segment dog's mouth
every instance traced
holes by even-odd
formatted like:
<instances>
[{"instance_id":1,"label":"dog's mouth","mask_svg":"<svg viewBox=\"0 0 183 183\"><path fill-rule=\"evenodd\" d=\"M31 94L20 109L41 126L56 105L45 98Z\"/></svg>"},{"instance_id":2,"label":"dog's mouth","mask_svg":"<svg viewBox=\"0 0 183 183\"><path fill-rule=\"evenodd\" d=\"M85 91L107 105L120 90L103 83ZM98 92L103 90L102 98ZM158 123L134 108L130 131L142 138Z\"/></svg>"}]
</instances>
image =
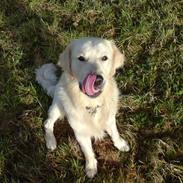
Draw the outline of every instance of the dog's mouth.
<instances>
[{"instance_id":1,"label":"dog's mouth","mask_svg":"<svg viewBox=\"0 0 183 183\"><path fill-rule=\"evenodd\" d=\"M98 96L102 93L102 89L104 85L103 78L101 75L98 75L94 73L89 73L91 74L88 74L85 78L82 83L79 84L81 91L85 94L90 97L93 97L94 98Z\"/></svg>"}]
</instances>

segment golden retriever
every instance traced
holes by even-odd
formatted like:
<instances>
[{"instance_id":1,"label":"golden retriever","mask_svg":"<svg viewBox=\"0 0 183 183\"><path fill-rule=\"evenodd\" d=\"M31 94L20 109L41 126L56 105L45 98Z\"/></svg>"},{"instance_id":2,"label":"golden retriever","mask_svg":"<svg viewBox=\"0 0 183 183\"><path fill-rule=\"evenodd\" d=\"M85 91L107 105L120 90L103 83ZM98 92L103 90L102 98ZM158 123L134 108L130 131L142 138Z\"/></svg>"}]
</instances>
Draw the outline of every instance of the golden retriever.
<instances>
[{"instance_id":1,"label":"golden retriever","mask_svg":"<svg viewBox=\"0 0 183 183\"><path fill-rule=\"evenodd\" d=\"M58 65L64 70L58 82L55 73L57 67L53 64L46 64L44 65L36 71L36 79L41 86L46 90L49 95L53 97L53 101L48 113L48 117L44 124L46 145L48 149L54 150L57 146L55 137L53 133L54 124L58 118L62 119L65 115L75 134L75 136L84 154L86 161L86 175L91 178L94 177L97 172L97 161L93 152L91 140L92 138L99 139L103 138L106 132L109 134L116 148L122 151L129 151L128 143L122 138L121 138L117 129L115 116L118 108L118 98L119 92L115 81L113 77L117 68L123 66L124 62L124 56L115 45L112 41L92 37L87 38L82 38L71 42L59 57Z\"/></svg>"}]
</instances>

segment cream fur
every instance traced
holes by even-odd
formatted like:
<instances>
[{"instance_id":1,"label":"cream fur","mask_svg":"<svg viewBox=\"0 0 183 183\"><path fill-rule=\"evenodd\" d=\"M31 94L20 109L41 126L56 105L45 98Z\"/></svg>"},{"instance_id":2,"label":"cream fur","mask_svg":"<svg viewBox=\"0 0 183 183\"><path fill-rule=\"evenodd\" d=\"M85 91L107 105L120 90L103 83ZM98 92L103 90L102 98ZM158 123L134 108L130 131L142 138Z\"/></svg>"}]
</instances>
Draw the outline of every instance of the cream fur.
<instances>
[{"instance_id":1,"label":"cream fur","mask_svg":"<svg viewBox=\"0 0 183 183\"><path fill-rule=\"evenodd\" d=\"M110 135L116 147L122 151L129 151L129 147L126 141L120 137L116 125L115 114L116 116L118 105L118 89L115 81L113 77L116 69L123 65L124 61L124 56L111 41L98 38L83 38L78 40L73 41L60 56L58 64L64 69L63 73L57 84L53 84L55 80L55 73L54 65L45 64L37 70L36 75L37 80L50 95L53 96L53 101L48 113L48 118L45 122L45 134L46 144L49 149L54 150L56 147L56 140L53 131L55 121L59 118L61 119L66 116L70 125L73 129L77 140L78 141L86 159L86 172L87 176L92 178L97 172L97 160L92 149L91 138L100 139L104 136L106 131ZM97 98L91 98L80 91L79 82L82 82L86 75L91 72L101 73L104 78L105 84L102 92ZM82 55L87 58L87 62L83 63L78 60L78 56ZM50 78L42 77L49 69L49 75L53 78L53 82L49 81ZM104 62L100 58L107 54L108 60Z\"/></svg>"}]
</instances>

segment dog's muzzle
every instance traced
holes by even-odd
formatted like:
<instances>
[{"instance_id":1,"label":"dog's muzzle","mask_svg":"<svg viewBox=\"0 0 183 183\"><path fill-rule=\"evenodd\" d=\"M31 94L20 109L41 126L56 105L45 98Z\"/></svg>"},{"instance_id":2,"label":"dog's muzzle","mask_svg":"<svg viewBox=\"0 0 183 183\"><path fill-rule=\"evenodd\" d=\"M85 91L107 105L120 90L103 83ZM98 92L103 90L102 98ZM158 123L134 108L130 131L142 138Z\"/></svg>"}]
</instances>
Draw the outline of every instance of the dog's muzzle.
<instances>
[{"instance_id":1,"label":"dog's muzzle","mask_svg":"<svg viewBox=\"0 0 183 183\"><path fill-rule=\"evenodd\" d=\"M99 96L102 92L102 90L104 86L105 83L104 80L103 76L98 74L92 73L91 73L87 75L82 83L79 83L79 86L82 92L90 97L95 97Z\"/></svg>"}]
</instances>

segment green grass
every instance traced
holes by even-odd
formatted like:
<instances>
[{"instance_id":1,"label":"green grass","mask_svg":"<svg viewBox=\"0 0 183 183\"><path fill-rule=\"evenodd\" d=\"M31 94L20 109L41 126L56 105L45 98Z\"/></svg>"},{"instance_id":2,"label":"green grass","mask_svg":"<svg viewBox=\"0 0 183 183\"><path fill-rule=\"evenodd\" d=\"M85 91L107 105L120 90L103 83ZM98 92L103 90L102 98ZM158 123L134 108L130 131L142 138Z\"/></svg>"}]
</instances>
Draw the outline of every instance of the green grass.
<instances>
[{"instance_id":1,"label":"green grass","mask_svg":"<svg viewBox=\"0 0 183 183\"><path fill-rule=\"evenodd\" d=\"M0 138L0 182L102 182L154 182L158 183L171 182L183 182L183 81L183 2L179 0L149 1L145 0L133 1L118 0L114 1L82 1L70 0L66 1L30 0L0 0L0 7ZM56 124L55 131L58 142L58 149L53 152L48 152L45 147L43 125L51 100L38 85L35 81L35 68L42 64L49 62L56 63L59 54L71 40L84 36L96 36L114 40L120 49L125 51L126 59L125 67L119 70L116 76L119 88L123 95L120 100L120 108L117 116L119 129L122 136L130 142L131 148L131 153L120 153L113 146L109 138L93 145L99 162L98 169L98 174L93 180L89 180L84 173L84 159L72 131L65 120Z\"/></svg>"}]
</instances>

